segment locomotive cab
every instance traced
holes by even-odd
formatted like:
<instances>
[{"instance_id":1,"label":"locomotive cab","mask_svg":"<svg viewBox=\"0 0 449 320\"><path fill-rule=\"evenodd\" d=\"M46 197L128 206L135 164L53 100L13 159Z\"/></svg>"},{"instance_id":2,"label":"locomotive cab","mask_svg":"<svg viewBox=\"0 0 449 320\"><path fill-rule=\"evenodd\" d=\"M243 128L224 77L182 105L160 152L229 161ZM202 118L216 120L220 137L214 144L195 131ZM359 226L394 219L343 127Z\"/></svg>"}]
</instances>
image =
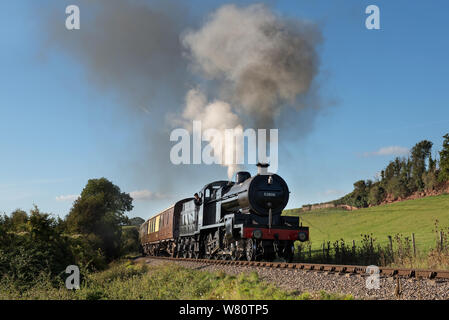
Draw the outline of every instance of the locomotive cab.
<instances>
[{"instance_id":1,"label":"locomotive cab","mask_svg":"<svg viewBox=\"0 0 449 320\"><path fill-rule=\"evenodd\" d=\"M222 196L223 187L224 189L229 185L229 181L215 181L203 187L203 188L200 192L202 199L202 226L206 226L215 224L220 222L222 217L221 212L220 200Z\"/></svg>"}]
</instances>

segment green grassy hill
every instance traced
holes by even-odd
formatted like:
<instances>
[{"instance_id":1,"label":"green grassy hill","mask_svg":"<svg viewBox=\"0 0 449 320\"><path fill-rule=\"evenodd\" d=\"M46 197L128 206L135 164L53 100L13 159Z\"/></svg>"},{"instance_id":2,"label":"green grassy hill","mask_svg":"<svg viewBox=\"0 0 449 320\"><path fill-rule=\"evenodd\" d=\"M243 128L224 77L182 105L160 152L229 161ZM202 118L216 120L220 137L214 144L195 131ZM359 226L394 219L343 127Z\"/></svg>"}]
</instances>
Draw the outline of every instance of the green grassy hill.
<instances>
[{"instance_id":1,"label":"green grassy hill","mask_svg":"<svg viewBox=\"0 0 449 320\"><path fill-rule=\"evenodd\" d=\"M372 234L378 244L387 244L389 235L401 234L405 237L415 233L417 248L421 251L425 251L434 246L436 237L434 231L435 220L439 221L439 227L449 227L449 195L440 195L390 204L352 211L347 211L339 209L324 209L307 212L302 212L298 209L286 210L284 215L299 215L303 224L310 227L310 235L313 249L318 249L324 241L335 241L343 238L348 244L355 240L356 244L360 244L361 234Z\"/></svg>"}]
</instances>

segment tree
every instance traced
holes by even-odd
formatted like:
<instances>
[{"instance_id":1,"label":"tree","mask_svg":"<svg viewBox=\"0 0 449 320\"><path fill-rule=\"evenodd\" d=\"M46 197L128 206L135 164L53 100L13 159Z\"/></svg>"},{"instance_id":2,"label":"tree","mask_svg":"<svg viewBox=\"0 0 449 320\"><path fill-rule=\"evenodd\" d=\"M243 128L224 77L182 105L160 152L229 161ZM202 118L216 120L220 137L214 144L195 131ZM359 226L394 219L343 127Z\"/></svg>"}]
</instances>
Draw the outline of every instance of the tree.
<instances>
[{"instance_id":1,"label":"tree","mask_svg":"<svg viewBox=\"0 0 449 320\"><path fill-rule=\"evenodd\" d=\"M138 217L134 217L134 218L129 219L129 225L132 226L136 226L138 227L144 223L146 221L142 218Z\"/></svg>"},{"instance_id":2,"label":"tree","mask_svg":"<svg viewBox=\"0 0 449 320\"><path fill-rule=\"evenodd\" d=\"M434 191L437 186L438 178L435 170L430 171L429 169L429 171L424 173L422 178L424 183L425 190L432 191L433 189Z\"/></svg>"},{"instance_id":3,"label":"tree","mask_svg":"<svg viewBox=\"0 0 449 320\"><path fill-rule=\"evenodd\" d=\"M11 220L7 215L3 214L4 215L0 215L0 254L1 256L1 251L3 251L5 247L9 246L11 239L12 233L8 232L11 228L12 225Z\"/></svg>"},{"instance_id":4,"label":"tree","mask_svg":"<svg viewBox=\"0 0 449 320\"><path fill-rule=\"evenodd\" d=\"M14 231L24 231L26 228L26 224L28 220L28 216L26 212L20 209L17 209L11 213L11 221L12 227Z\"/></svg>"},{"instance_id":5,"label":"tree","mask_svg":"<svg viewBox=\"0 0 449 320\"><path fill-rule=\"evenodd\" d=\"M364 180L360 180L354 183L353 200L353 205L360 208L361 207L367 207L368 203L368 194L367 190L369 190L367 185L371 185L371 181L370 180L367 184Z\"/></svg>"},{"instance_id":6,"label":"tree","mask_svg":"<svg viewBox=\"0 0 449 320\"><path fill-rule=\"evenodd\" d=\"M127 223L128 219L125 215L125 212L133 210L132 199L129 194L121 192L120 188L105 178L98 179L90 179L79 197L75 202L67 218L67 227L71 232L85 234L92 244L102 250L109 261L120 256L121 234L122 230L121 226Z\"/></svg>"},{"instance_id":7,"label":"tree","mask_svg":"<svg viewBox=\"0 0 449 320\"><path fill-rule=\"evenodd\" d=\"M436 189L438 184L438 176L437 165L437 161L433 159L431 155L429 157L429 163L427 172L423 172L422 179L424 183L424 187L426 191L431 191Z\"/></svg>"},{"instance_id":8,"label":"tree","mask_svg":"<svg viewBox=\"0 0 449 320\"><path fill-rule=\"evenodd\" d=\"M430 172L432 171L436 171L437 167L437 160L432 158L431 154L429 157L429 162L428 171Z\"/></svg>"},{"instance_id":9,"label":"tree","mask_svg":"<svg viewBox=\"0 0 449 320\"><path fill-rule=\"evenodd\" d=\"M394 177L395 175L395 163L391 161L390 162L387 166L384 171L384 179L387 181Z\"/></svg>"},{"instance_id":10,"label":"tree","mask_svg":"<svg viewBox=\"0 0 449 320\"><path fill-rule=\"evenodd\" d=\"M442 182L449 181L449 134L447 134L443 136L444 140L443 143L443 147L439 154L440 156L440 163L439 161L440 169L439 175L438 177L440 182Z\"/></svg>"},{"instance_id":11,"label":"tree","mask_svg":"<svg viewBox=\"0 0 449 320\"><path fill-rule=\"evenodd\" d=\"M139 253L140 248L139 235L139 231L137 227L135 226L125 226L127 227L123 227L122 244L121 253L122 255Z\"/></svg>"},{"instance_id":12,"label":"tree","mask_svg":"<svg viewBox=\"0 0 449 320\"><path fill-rule=\"evenodd\" d=\"M406 197L409 193L409 191L407 187L399 177L394 177L390 179L386 185L386 190L388 194L393 196L394 198L398 198L398 197L402 198Z\"/></svg>"},{"instance_id":13,"label":"tree","mask_svg":"<svg viewBox=\"0 0 449 320\"><path fill-rule=\"evenodd\" d=\"M387 192L389 194L394 196L395 198L400 197L405 197L410 194L410 189L414 189L414 182L411 178L412 164L409 159L401 158L396 157L395 160L390 162L384 171L384 179L381 180L381 184L383 192ZM372 201L377 198L377 196L381 197L386 195L379 194L375 196L376 193L382 191L380 190L375 190L371 196ZM412 187L409 185L412 184Z\"/></svg>"},{"instance_id":14,"label":"tree","mask_svg":"<svg viewBox=\"0 0 449 320\"><path fill-rule=\"evenodd\" d=\"M411 151L412 171L413 187L412 191L416 190L421 191L424 189L424 183L422 178L424 173L426 172L426 162L427 158L429 158L431 154L431 150L433 143L427 140L423 140L414 146Z\"/></svg>"},{"instance_id":15,"label":"tree","mask_svg":"<svg viewBox=\"0 0 449 320\"><path fill-rule=\"evenodd\" d=\"M383 187L382 187L380 183L374 183L369 192L368 199L368 203L371 205L379 205L385 198L385 191Z\"/></svg>"}]
</instances>

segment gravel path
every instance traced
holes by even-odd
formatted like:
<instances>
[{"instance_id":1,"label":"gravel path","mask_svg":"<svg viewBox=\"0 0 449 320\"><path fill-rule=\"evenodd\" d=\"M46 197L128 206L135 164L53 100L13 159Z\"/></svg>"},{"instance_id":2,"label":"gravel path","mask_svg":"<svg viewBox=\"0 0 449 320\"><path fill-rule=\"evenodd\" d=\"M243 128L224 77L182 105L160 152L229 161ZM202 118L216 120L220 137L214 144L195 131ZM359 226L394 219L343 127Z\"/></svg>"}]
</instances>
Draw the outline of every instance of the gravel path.
<instances>
[{"instance_id":1,"label":"gravel path","mask_svg":"<svg viewBox=\"0 0 449 320\"><path fill-rule=\"evenodd\" d=\"M366 282L367 275L340 275L336 273L330 273L314 271L279 269L243 266L236 266L180 261L169 261L160 259L144 258L139 258L139 260L151 265L158 265L166 263L176 263L185 267L194 269L214 272L219 271L234 275L256 271L261 279L274 284L281 288L288 290L293 290L299 293L307 292L314 293L324 290L328 293L351 294L357 299L383 299L394 300L398 299L396 294L397 280L391 277L380 277L380 289L366 289ZM449 281L433 280L425 279L421 280L401 278L399 280L402 293L399 299L414 300L422 300L449 299Z\"/></svg>"}]
</instances>

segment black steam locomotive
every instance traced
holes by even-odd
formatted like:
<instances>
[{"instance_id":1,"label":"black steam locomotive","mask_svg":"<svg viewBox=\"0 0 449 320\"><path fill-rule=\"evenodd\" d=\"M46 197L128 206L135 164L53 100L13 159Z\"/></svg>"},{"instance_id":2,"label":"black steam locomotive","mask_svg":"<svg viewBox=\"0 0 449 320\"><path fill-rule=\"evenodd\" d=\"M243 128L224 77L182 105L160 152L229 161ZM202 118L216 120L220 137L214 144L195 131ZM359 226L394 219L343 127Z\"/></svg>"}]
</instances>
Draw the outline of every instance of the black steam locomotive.
<instances>
[{"instance_id":1,"label":"black steam locomotive","mask_svg":"<svg viewBox=\"0 0 449 320\"><path fill-rule=\"evenodd\" d=\"M210 183L203 187L196 198L189 198L179 201L169 208L149 219L141 226L140 233L141 245L145 254L152 255L166 255L179 257L240 260L238 259L257 260L272 260L277 256L289 261L293 259L294 247L294 240L307 241L309 237L309 229L299 225L299 217L280 216L289 199L289 190L285 181L278 175L267 172L268 164L258 164L258 175L252 176L247 172L237 172L235 182L227 181L217 181Z\"/></svg>"}]
</instances>

